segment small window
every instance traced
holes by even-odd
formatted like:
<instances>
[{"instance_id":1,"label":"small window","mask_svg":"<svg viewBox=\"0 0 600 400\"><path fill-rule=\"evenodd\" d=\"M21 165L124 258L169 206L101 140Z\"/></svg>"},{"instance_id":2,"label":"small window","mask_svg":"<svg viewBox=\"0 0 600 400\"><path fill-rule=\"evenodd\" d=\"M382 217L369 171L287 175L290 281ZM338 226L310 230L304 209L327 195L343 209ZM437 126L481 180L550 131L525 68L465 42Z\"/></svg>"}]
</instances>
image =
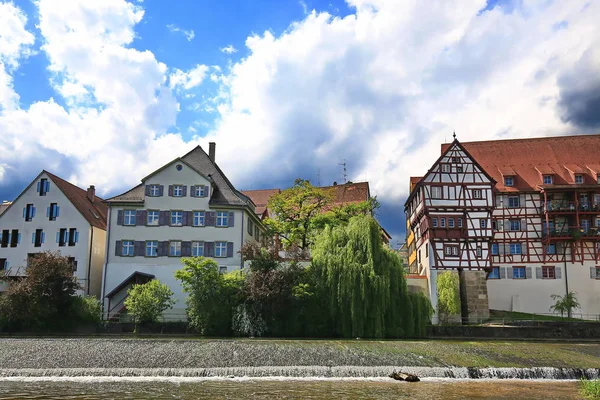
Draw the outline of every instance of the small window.
<instances>
[{"instance_id":1,"label":"small window","mask_svg":"<svg viewBox=\"0 0 600 400\"><path fill-rule=\"evenodd\" d=\"M543 183L546 185L552 185L553 183L553 176L551 175L544 175L543 178Z\"/></svg>"},{"instance_id":2,"label":"small window","mask_svg":"<svg viewBox=\"0 0 600 400\"><path fill-rule=\"evenodd\" d=\"M516 208L520 207L520 197L518 196L509 196L508 199L508 207L511 208Z\"/></svg>"},{"instance_id":3,"label":"small window","mask_svg":"<svg viewBox=\"0 0 600 400\"><path fill-rule=\"evenodd\" d=\"M457 218L457 222L458 228L462 228L463 226L463 222L462 218Z\"/></svg>"},{"instance_id":4,"label":"small window","mask_svg":"<svg viewBox=\"0 0 600 400\"><path fill-rule=\"evenodd\" d=\"M204 226L205 224L205 212L203 211L195 211L193 215L193 226Z\"/></svg>"},{"instance_id":5,"label":"small window","mask_svg":"<svg viewBox=\"0 0 600 400\"><path fill-rule=\"evenodd\" d=\"M452 157L451 160L452 158L452 163L460 163L461 161L460 157Z\"/></svg>"},{"instance_id":6,"label":"small window","mask_svg":"<svg viewBox=\"0 0 600 400\"><path fill-rule=\"evenodd\" d=\"M176 168L177 171L181 171L183 168L184 167L180 164L178 164L177 163Z\"/></svg>"},{"instance_id":7,"label":"small window","mask_svg":"<svg viewBox=\"0 0 600 400\"><path fill-rule=\"evenodd\" d=\"M77 270L77 260L73 257L69 257L68 259L69 263L71 266L73 272L76 272Z\"/></svg>"},{"instance_id":8,"label":"small window","mask_svg":"<svg viewBox=\"0 0 600 400\"><path fill-rule=\"evenodd\" d=\"M217 241L219 242L215 242L215 257L226 257L227 255L227 242L223 241Z\"/></svg>"},{"instance_id":9,"label":"small window","mask_svg":"<svg viewBox=\"0 0 600 400\"><path fill-rule=\"evenodd\" d=\"M41 247L44 241L44 234L42 229L36 229L35 233L32 236L34 247Z\"/></svg>"},{"instance_id":10,"label":"small window","mask_svg":"<svg viewBox=\"0 0 600 400\"><path fill-rule=\"evenodd\" d=\"M542 278L545 279L556 279L555 272L555 267L553 266L542 266Z\"/></svg>"},{"instance_id":11,"label":"small window","mask_svg":"<svg viewBox=\"0 0 600 400\"><path fill-rule=\"evenodd\" d=\"M173 185L173 197L182 197L183 195L183 185Z\"/></svg>"},{"instance_id":12,"label":"small window","mask_svg":"<svg viewBox=\"0 0 600 400\"><path fill-rule=\"evenodd\" d=\"M227 272L227 267L225 266L220 266L219 269L219 273L222 274L226 274Z\"/></svg>"},{"instance_id":13,"label":"small window","mask_svg":"<svg viewBox=\"0 0 600 400\"><path fill-rule=\"evenodd\" d=\"M20 242L20 238L21 234L19 233L18 229L14 229L11 231L10 238L10 247L17 247L17 246Z\"/></svg>"},{"instance_id":14,"label":"small window","mask_svg":"<svg viewBox=\"0 0 600 400\"><path fill-rule=\"evenodd\" d=\"M205 189L206 187L202 185L197 185L199 186L195 186L195 194L194 192L195 197L205 197Z\"/></svg>"},{"instance_id":15,"label":"small window","mask_svg":"<svg viewBox=\"0 0 600 400\"><path fill-rule=\"evenodd\" d=\"M260 231L258 225L255 225L255 239L258 241L260 241Z\"/></svg>"},{"instance_id":16,"label":"small window","mask_svg":"<svg viewBox=\"0 0 600 400\"><path fill-rule=\"evenodd\" d=\"M123 217L123 225L127 225L131 226L136 225L136 211L134 210L124 210Z\"/></svg>"},{"instance_id":17,"label":"small window","mask_svg":"<svg viewBox=\"0 0 600 400\"><path fill-rule=\"evenodd\" d=\"M159 215L160 215L158 210L148 210L147 213L147 225L152 226L158 226L159 224Z\"/></svg>"},{"instance_id":18,"label":"small window","mask_svg":"<svg viewBox=\"0 0 600 400\"><path fill-rule=\"evenodd\" d=\"M197 257L203 256L204 244L204 242L200 241L196 241L192 242L192 256Z\"/></svg>"},{"instance_id":19,"label":"small window","mask_svg":"<svg viewBox=\"0 0 600 400\"><path fill-rule=\"evenodd\" d=\"M9 261L5 258L0 258L0 271L7 270L8 270Z\"/></svg>"},{"instance_id":20,"label":"small window","mask_svg":"<svg viewBox=\"0 0 600 400\"><path fill-rule=\"evenodd\" d=\"M61 228L57 234L58 235L57 240L58 246L62 247L66 245L68 241L68 230L65 228Z\"/></svg>"},{"instance_id":21,"label":"small window","mask_svg":"<svg viewBox=\"0 0 600 400\"><path fill-rule=\"evenodd\" d=\"M499 267L493 267L492 270L488 276L488 279L500 279L500 272Z\"/></svg>"},{"instance_id":22,"label":"small window","mask_svg":"<svg viewBox=\"0 0 600 400\"><path fill-rule=\"evenodd\" d=\"M504 176L504 182L505 186L514 186L514 177L510 176L506 176L505 178Z\"/></svg>"},{"instance_id":23,"label":"small window","mask_svg":"<svg viewBox=\"0 0 600 400\"><path fill-rule=\"evenodd\" d=\"M448 226L449 228L453 228L455 227L455 223L454 218L448 218Z\"/></svg>"},{"instance_id":24,"label":"small window","mask_svg":"<svg viewBox=\"0 0 600 400\"><path fill-rule=\"evenodd\" d=\"M438 226L438 219L434 217L433 219L432 217L432 226L433 228L437 228Z\"/></svg>"},{"instance_id":25,"label":"small window","mask_svg":"<svg viewBox=\"0 0 600 400\"><path fill-rule=\"evenodd\" d=\"M158 246L158 241L146 241L146 245L145 254L146 257L156 257L158 256L157 252Z\"/></svg>"},{"instance_id":26,"label":"small window","mask_svg":"<svg viewBox=\"0 0 600 400\"><path fill-rule=\"evenodd\" d=\"M229 213L225 211L219 211L218 213L217 211L216 226L221 227L227 227L228 225L228 215Z\"/></svg>"},{"instance_id":27,"label":"small window","mask_svg":"<svg viewBox=\"0 0 600 400\"><path fill-rule=\"evenodd\" d=\"M68 238L69 238L68 242L68 246L75 246L75 245L78 241L78 233L76 228L73 228L69 229L69 234Z\"/></svg>"},{"instance_id":28,"label":"small window","mask_svg":"<svg viewBox=\"0 0 600 400\"><path fill-rule=\"evenodd\" d=\"M49 190L49 183L47 179L46 178L42 178L38 184L38 191L40 195L41 196L45 196L46 194Z\"/></svg>"},{"instance_id":29,"label":"small window","mask_svg":"<svg viewBox=\"0 0 600 400\"><path fill-rule=\"evenodd\" d=\"M122 250L121 255L124 256L128 256L133 257L134 255L134 241L130 240L125 240L127 241L122 241Z\"/></svg>"},{"instance_id":30,"label":"small window","mask_svg":"<svg viewBox=\"0 0 600 400\"><path fill-rule=\"evenodd\" d=\"M597 183L600 184L600 173L598 174L597 175Z\"/></svg>"},{"instance_id":31,"label":"small window","mask_svg":"<svg viewBox=\"0 0 600 400\"><path fill-rule=\"evenodd\" d=\"M25 208L23 210L23 216L26 222L27 221L32 221L32 220L35 216L35 208L33 204L27 204Z\"/></svg>"},{"instance_id":32,"label":"small window","mask_svg":"<svg viewBox=\"0 0 600 400\"><path fill-rule=\"evenodd\" d=\"M149 192L151 197L159 197L160 195L160 186L158 185L150 185L150 189Z\"/></svg>"},{"instance_id":33,"label":"small window","mask_svg":"<svg viewBox=\"0 0 600 400\"><path fill-rule=\"evenodd\" d=\"M8 247L9 243L10 231L5 229L6 230L2 230L2 233L0 243L0 247L4 248L7 247Z\"/></svg>"},{"instance_id":34,"label":"small window","mask_svg":"<svg viewBox=\"0 0 600 400\"><path fill-rule=\"evenodd\" d=\"M525 279L526 277L526 272L525 267L513 267L513 279Z\"/></svg>"},{"instance_id":35,"label":"small window","mask_svg":"<svg viewBox=\"0 0 600 400\"><path fill-rule=\"evenodd\" d=\"M447 227L446 226L446 218L440 218L440 226L443 228Z\"/></svg>"},{"instance_id":36,"label":"small window","mask_svg":"<svg viewBox=\"0 0 600 400\"><path fill-rule=\"evenodd\" d=\"M171 226L182 226L183 211L172 211L171 214Z\"/></svg>"},{"instance_id":37,"label":"small window","mask_svg":"<svg viewBox=\"0 0 600 400\"><path fill-rule=\"evenodd\" d=\"M583 184L584 182L584 176L580 174L576 174L578 175L575 175L575 183L578 184Z\"/></svg>"},{"instance_id":38,"label":"small window","mask_svg":"<svg viewBox=\"0 0 600 400\"><path fill-rule=\"evenodd\" d=\"M556 254L556 245L553 243L549 244L548 244L546 248L546 253L550 255L552 255Z\"/></svg>"},{"instance_id":39,"label":"small window","mask_svg":"<svg viewBox=\"0 0 600 400\"><path fill-rule=\"evenodd\" d=\"M482 190L480 189L474 189L473 192L473 198L476 199L482 199Z\"/></svg>"},{"instance_id":40,"label":"small window","mask_svg":"<svg viewBox=\"0 0 600 400\"><path fill-rule=\"evenodd\" d=\"M492 243L491 248L491 254L494 255L498 255L499 253L499 248L497 243Z\"/></svg>"},{"instance_id":41,"label":"small window","mask_svg":"<svg viewBox=\"0 0 600 400\"><path fill-rule=\"evenodd\" d=\"M442 197L442 187L438 186L432 186L431 189L431 198L434 199L441 199Z\"/></svg>"},{"instance_id":42,"label":"small window","mask_svg":"<svg viewBox=\"0 0 600 400\"><path fill-rule=\"evenodd\" d=\"M596 266L595 269L595 274L594 278L596 279L600 279L600 266Z\"/></svg>"},{"instance_id":43,"label":"small window","mask_svg":"<svg viewBox=\"0 0 600 400\"><path fill-rule=\"evenodd\" d=\"M476 249L476 256L477 258L481 258L482 256L482 248L479 246L477 246Z\"/></svg>"},{"instance_id":44,"label":"small window","mask_svg":"<svg viewBox=\"0 0 600 400\"><path fill-rule=\"evenodd\" d=\"M511 243L510 246L510 254L513 255L518 255L522 254L522 252L521 243Z\"/></svg>"},{"instance_id":45,"label":"small window","mask_svg":"<svg viewBox=\"0 0 600 400\"><path fill-rule=\"evenodd\" d=\"M456 172L458 173L462 173L463 171L463 167L462 165L458 165L457 167L456 165Z\"/></svg>"},{"instance_id":46,"label":"small window","mask_svg":"<svg viewBox=\"0 0 600 400\"><path fill-rule=\"evenodd\" d=\"M480 219L480 227L484 229L487 228L487 219Z\"/></svg>"},{"instance_id":47,"label":"small window","mask_svg":"<svg viewBox=\"0 0 600 400\"><path fill-rule=\"evenodd\" d=\"M57 204L58 203L51 203L49 208L48 211L48 217L50 221L55 221L59 215L59 208Z\"/></svg>"},{"instance_id":48,"label":"small window","mask_svg":"<svg viewBox=\"0 0 600 400\"><path fill-rule=\"evenodd\" d=\"M170 243L169 252L169 256L176 257L180 257L181 255L181 241L171 241Z\"/></svg>"},{"instance_id":49,"label":"small window","mask_svg":"<svg viewBox=\"0 0 600 400\"><path fill-rule=\"evenodd\" d=\"M458 246L454 245L445 245L444 250L444 254L447 256L458 256L459 251Z\"/></svg>"},{"instance_id":50,"label":"small window","mask_svg":"<svg viewBox=\"0 0 600 400\"><path fill-rule=\"evenodd\" d=\"M520 231L521 229L521 221L517 219L511 219L510 222L510 231Z\"/></svg>"},{"instance_id":51,"label":"small window","mask_svg":"<svg viewBox=\"0 0 600 400\"><path fill-rule=\"evenodd\" d=\"M448 164L443 163L445 164L440 164L442 174L443 173L450 173L451 171L451 166L452 165Z\"/></svg>"},{"instance_id":52,"label":"small window","mask_svg":"<svg viewBox=\"0 0 600 400\"><path fill-rule=\"evenodd\" d=\"M247 231L250 236L254 235L253 234L253 223L251 219L249 218L248 217Z\"/></svg>"}]
</instances>

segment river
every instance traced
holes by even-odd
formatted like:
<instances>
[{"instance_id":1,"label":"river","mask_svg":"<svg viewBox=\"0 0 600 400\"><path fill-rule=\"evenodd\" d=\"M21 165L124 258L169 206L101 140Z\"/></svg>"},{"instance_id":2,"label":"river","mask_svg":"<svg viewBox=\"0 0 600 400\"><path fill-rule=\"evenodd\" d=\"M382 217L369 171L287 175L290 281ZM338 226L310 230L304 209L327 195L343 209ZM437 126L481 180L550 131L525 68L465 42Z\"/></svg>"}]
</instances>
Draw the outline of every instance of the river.
<instances>
[{"instance_id":1,"label":"river","mask_svg":"<svg viewBox=\"0 0 600 400\"><path fill-rule=\"evenodd\" d=\"M578 399L578 382L574 381L538 380L534 381L522 380L469 380L465 381L430 379L416 383L397 382L387 379L255 379L246 378L228 379L224 378L208 379L168 378L137 377L127 378L94 377L68 378L44 377L46 378L0 378L0 399L89 400L130 399L134 400L161 399L318 399L402 399L425 400L483 399L502 400L558 399L563 400Z\"/></svg>"}]
</instances>

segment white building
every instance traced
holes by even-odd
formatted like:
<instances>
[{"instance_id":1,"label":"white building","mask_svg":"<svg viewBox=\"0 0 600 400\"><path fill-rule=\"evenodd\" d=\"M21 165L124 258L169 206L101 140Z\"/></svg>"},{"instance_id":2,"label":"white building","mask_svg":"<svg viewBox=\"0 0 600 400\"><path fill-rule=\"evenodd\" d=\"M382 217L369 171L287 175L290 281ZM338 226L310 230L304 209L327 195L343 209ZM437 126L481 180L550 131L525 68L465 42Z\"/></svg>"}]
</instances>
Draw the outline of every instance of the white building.
<instances>
[{"instance_id":1,"label":"white building","mask_svg":"<svg viewBox=\"0 0 600 400\"><path fill-rule=\"evenodd\" d=\"M102 278L102 268L105 252L107 207L101 198L95 196L94 185L86 190L80 188L46 171L42 171L35 179L6 209L0 216L0 271L5 275L17 279L25 275L27 265L36 254L45 251L60 251L61 255L71 258L74 272L82 288L81 294L87 294L99 297ZM6 290L7 284L0 284L0 291Z\"/></svg>"},{"instance_id":2,"label":"white building","mask_svg":"<svg viewBox=\"0 0 600 400\"><path fill-rule=\"evenodd\" d=\"M215 143L210 143L210 156L199 146L182 157L176 159L144 178L141 184L126 192L107 200L109 207L109 225L102 297L104 301L104 312L111 318L125 311L123 303L127 295L127 291L133 284L156 279L170 286L178 302L165 318L185 319L185 295L174 275L175 271L182 268L181 257L202 256L215 258L222 273L243 268L244 261L239 253L243 243L257 241L263 229L255 210L255 205L248 197L236 190L215 162Z\"/></svg>"}]
</instances>

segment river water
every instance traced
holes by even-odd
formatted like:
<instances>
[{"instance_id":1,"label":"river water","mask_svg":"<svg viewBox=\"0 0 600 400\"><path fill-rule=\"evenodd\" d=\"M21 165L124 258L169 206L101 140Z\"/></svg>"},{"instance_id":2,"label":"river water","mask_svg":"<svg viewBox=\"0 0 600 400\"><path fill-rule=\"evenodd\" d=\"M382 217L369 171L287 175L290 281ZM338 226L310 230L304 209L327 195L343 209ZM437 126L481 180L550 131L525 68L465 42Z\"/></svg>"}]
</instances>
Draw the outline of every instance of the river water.
<instances>
[{"instance_id":1,"label":"river water","mask_svg":"<svg viewBox=\"0 0 600 400\"><path fill-rule=\"evenodd\" d=\"M201 379L171 378L158 380L154 378L75 378L49 378L0 378L0 400L24 399L97 400L122 399L144 400L151 399L313 399L402 399L425 400L461 400L465 399L526 400L534 399L555 400L579 399L578 392L578 381L568 381L538 380L534 381L520 380L469 380L465 381L429 379L416 383L399 382L386 379L266 379L246 378L228 379L224 378L212 379Z\"/></svg>"}]
</instances>

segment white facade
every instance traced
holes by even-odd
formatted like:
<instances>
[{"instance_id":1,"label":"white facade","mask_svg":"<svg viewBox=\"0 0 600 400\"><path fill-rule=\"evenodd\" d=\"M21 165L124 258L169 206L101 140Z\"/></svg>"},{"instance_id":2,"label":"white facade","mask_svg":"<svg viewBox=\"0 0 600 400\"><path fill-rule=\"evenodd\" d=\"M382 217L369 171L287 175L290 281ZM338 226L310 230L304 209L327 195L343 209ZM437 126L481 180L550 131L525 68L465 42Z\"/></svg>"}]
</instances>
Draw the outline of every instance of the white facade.
<instances>
[{"instance_id":1,"label":"white facade","mask_svg":"<svg viewBox=\"0 0 600 400\"><path fill-rule=\"evenodd\" d=\"M172 309L165 313L166 319L185 319L186 295L183 291L180 282L175 279L174 273L183 267L181 257L204 256L213 258L218 264L221 272L229 272L243 268L243 261L239 252L244 243L256 241L263 229L251 203L227 204L214 201L223 192L214 179L208 177L209 173L202 171L187 163L184 157L169 164L143 180L143 184L131 190L138 194L140 198L127 199L127 194L110 199L109 232L107 243L107 257L104 275L103 293L105 310L109 317L123 310L122 303L130 286L123 283L134 273L148 274L170 287L177 302ZM202 187L201 192L196 192L196 187ZM129 241L133 242L133 249L129 246ZM115 288L121 288L114 294ZM134 215L135 222L130 218Z\"/></svg>"},{"instance_id":2,"label":"white facade","mask_svg":"<svg viewBox=\"0 0 600 400\"><path fill-rule=\"evenodd\" d=\"M59 251L61 255L73 258L74 274L82 288L79 294L87 294L99 297L100 292L106 233L104 229L91 225L47 172L42 172L25 190L0 217L0 270L10 276L22 276L26 274L28 256L45 251ZM69 192L80 190L79 196L86 196L83 189L72 187ZM7 283L0 285L0 290L6 290ZM40 195L40 187L46 187L46 191L42 190ZM94 201L101 202L100 198Z\"/></svg>"}]
</instances>

